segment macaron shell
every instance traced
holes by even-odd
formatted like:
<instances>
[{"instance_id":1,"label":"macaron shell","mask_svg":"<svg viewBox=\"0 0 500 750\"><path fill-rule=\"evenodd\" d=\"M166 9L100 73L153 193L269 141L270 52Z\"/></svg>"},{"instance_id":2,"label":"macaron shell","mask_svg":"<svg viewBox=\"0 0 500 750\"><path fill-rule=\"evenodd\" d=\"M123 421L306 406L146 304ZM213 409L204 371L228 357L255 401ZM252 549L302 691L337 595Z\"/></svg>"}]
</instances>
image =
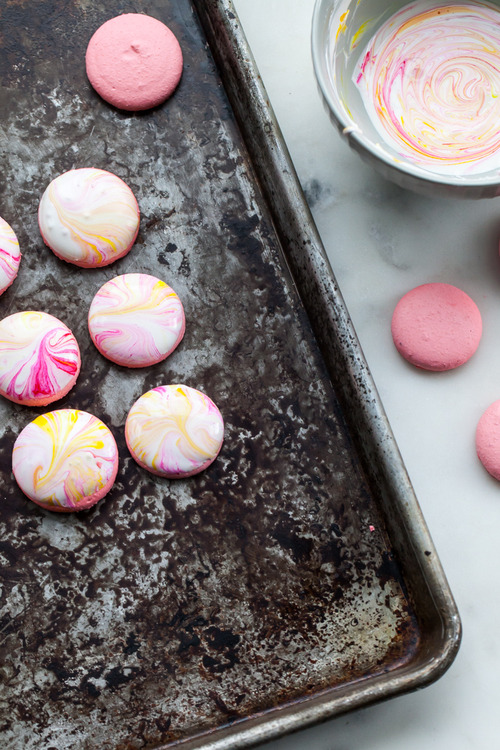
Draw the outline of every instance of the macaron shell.
<instances>
[{"instance_id":1,"label":"macaron shell","mask_svg":"<svg viewBox=\"0 0 500 750\"><path fill-rule=\"evenodd\" d=\"M155 388L142 395L130 409L125 426L125 438L132 456L141 467L156 475L172 479L192 476L204 470L215 460L221 448L224 436L224 423L221 413L213 401L200 391L181 384L173 384Z\"/></svg>"},{"instance_id":2,"label":"macaron shell","mask_svg":"<svg viewBox=\"0 0 500 750\"><path fill-rule=\"evenodd\" d=\"M81 361L78 343L69 328L58 319L47 313L35 311L25 311L11 315L0 321L0 394L11 401L28 406L44 406L65 396L75 384L81 367Z\"/></svg>"},{"instance_id":3,"label":"macaron shell","mask_svg":"<svg viewBox=\"0 0 500 750\"><path fill-rule=\"evenodd\" d=\"M80 267L104 267L125 256L133 246L139 230L140 218L139 208L132 190L117 176L104 170L91 168L82 168L69 171L58 176L47 187L40 201L38 213L38 223L43 240L57 257Z\"/></svg>"},{"instance_id":4,"label":"macaron shell","mask_svg":"<svg viewBox=\"0 0 500 750\"><path fill-rule=\"evenodd\" d=\"M491 476L500 481L500 400L497 400L488 407L479 420L476 431L476 450L480 461Z\"/></svg>"},{"instance_id":5,"label":"macaron shell","mask_svg":"<svg viewBox=\"0 0 500 750\"><path fill-rule=\"evenodd\" d=\"M164 360L178 345L182 339L185 331L185 315L181 301L173 289L161 280L148 274L134 273L116 277L105 283L96 294L90 306L88 318L89 333L95 345L101 354L117 364L131 368L150 366Z\"/></svg>"},{"instance_id":6,"label":"macaron shell","mask_svg":"<svg viewBox=\"0 0 500 750\"><path fill-rule=\"evenodd\" d=\"M13 282L17 276L21 259L21 254L17 237L11 226L0 216L0 294L2 294Z\"/></svg>"},{"instance_id":7,"label":"macaron shell","mask_svg":"<svg viewBox=\"0 0 500 750\"><path fill-rule=\"evenodd\" d=\"M429 283L417 287L406 294L398 303L394 311L391 327L394 344L402 356L413 365L423 369L435 371L446 371L457 367L468 361L478 348L482 333L482 321L480 312L473 300L464 292L456 287L443 283Z\"/></svg>"},{"instance_id":8,"label":"macaron shell","mask_svg":"<svg viewBox=\"0 0 500 750\"><path fill-rule=\"evenodd\" d=\"M113 435L103 422L96 417L84 411L72 409L61 409L41 415L26 426L19 435L14 445L12 457L13 473L20 488L29 499L46 509L58 512L70 512L88 509L104 497L113 485L118 471L118 449Z\"/></svg>"},{"instance_id":9,"label":"macaron shell","mask_svg":"<svg viewBox=\"0 0 500 750\"><path fill-rule=\"evenodd\" d=\"M105 101L120 109L130 111L142 111L159 105L173 93L181 78L183 66L183 57L179 43L172 31L160 21L144 14L136 13L128 13L110 19L97 29L89 42L86 53L86 67L87 75L92 86Z\"/></svg>"}]
</instances>

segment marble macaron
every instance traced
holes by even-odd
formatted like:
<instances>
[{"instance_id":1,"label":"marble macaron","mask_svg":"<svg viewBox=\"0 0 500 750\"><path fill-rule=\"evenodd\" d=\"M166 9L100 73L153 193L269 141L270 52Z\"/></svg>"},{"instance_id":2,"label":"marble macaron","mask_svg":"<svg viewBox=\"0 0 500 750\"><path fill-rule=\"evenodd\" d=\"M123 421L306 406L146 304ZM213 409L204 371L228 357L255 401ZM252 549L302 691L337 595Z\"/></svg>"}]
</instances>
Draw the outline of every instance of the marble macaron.
<instances>
[{"instance_id":1,"label":"marble macaron","mask_svg":"<svg viewBox=\"0 0 500 750\"><path fill-rule=\"evenodd\" d=\"M106 101L119 109L131 111L142 111L159 105L172 95L180 80L183 68L183 56L178 40L172 31L163 23L157 19L141 13L126 13L110 19L96 30L89 42L86 53L86 70L89 81L97 93Z\"/></svg>"},{"instance_id":2,"label":"marble macaron","mask_svg":"<svg viewBox=\"0 0 500 750\"><path fill-rule=\"evenodd\" d=\"M113 485L118 471L118 451L115 439L107 426L95 416L77 409L60 409L38 416L21 431L14 444L12 456L12 465L14 476L20 488L28 498L45 509L60 512L85 510L93 506L106 495Z\"/></svg>"},{"instance_id":3,"label":"marble macaron","mask_svg":"<svg viewBox=\"0 0 500 750\"><path fill-rule=\"evenodd\" d=\"M150 366L164 360L178 345L182 339L185 331L185 315L181 300L172 288L163 281L151 275L142 273L131 273L116 277L107 282L98 290L91 303L88 316L88 324L90 335L95 345L102 355L117 364L131 368Z\"/></svg>"},{"instance_id":4,"label":"marble macaron","mask_svg":"<svg viewBox=\"0 0 500 750\"><path fill-rule=\"evenodd\" d=\"M184 478L197 474L207 468L216 458L221 448L224 436L224 421L218 408L212 400L202 392L181 383L156 387L145 393L134 403L127 416L125 427L126 442L132 456L141 467L156 475L168 478Z\"/></svg>"},{"instance_id":5,"label":"marble macaron","mask_svg":"<svg viewBox=\"0 0 500 750\"><path fill-rule=\"evenodd\" d=\"M80 168L63 173L51 181L42 196L38 211L38 223L43 240L59 258L81 267L102 267L110 264L126 255L133 246L139 230L140 214L136 198L126 183L117 176L105 170L90 168Z\"/></svg>"},{"instance_id":6,"label":"marble macaron","mask_svg":"<svg viewBox=\"0 0 500 750\"><path fill-rule=\"evenodd\" d=\"M0 321L0 395L16 403L31 406L44 406L65 396L74 385L80 372L81 362L79 346L71 330L59 319L45 312L33 311L24 311L10 315Z\"/></svg>"},{"instance_id":7,"label":"marble macaron","mask_svg":"<svg viewBox=\"0 0 500 750\"><path fill-rule=\"evenodd\" d=\"M391 327L394 344L402 356L409 362L419 368L435 371L446 371L457 367L467 362L477 349L482 335L482 319L477 305L466 293L453 285L442 283L428 283L415 288L403 296L394 310Z\"/></svg>"},{"instance_id":8,"label":"marble macaron","mask_svg":"<svg viewBox=\"0 0 500 750\"><path fill-rule=\"evenodd\" d=\"M21 254L18 240L14 231L8 223L2 218L0 218L0 295L13 283L17 275L21 259Z\"/></svg>"}]
</instances>

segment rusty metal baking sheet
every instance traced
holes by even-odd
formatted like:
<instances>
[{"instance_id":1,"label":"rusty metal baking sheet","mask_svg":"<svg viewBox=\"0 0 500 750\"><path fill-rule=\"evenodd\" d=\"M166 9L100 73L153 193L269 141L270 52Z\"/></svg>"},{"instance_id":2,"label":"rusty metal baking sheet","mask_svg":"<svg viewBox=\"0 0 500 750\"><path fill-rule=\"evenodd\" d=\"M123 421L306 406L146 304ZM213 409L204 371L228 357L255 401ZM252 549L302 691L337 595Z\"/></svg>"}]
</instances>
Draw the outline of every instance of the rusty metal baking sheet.
<instances>
[{"instance_id":1,"label":"rusty metal baking sheet","mask_svg":"<svg viewBox=\"0 0 500 750\"><path fill-rule=\"evenodd\" d=\"M112 429L120 450L120 467L116 484L107 497L90 511L68 515L49 513L29 502L15 485L10 466L13 442L21 429L42 411L1 400L0 607L0 736L4 750L127 749L176 744L200 747L221 737L221 747L242 747L285 730L285 725L266 731L264 718L286 710L298 715L303 704L336 690L358 691L389 674L409 670L428 639L419 602L393 548L392 533L360 459L356 441L287 264L274 223L196 12L187 0L36 0L9 0L0 6L0 214L17 232L23 255L18 279L0 299L1 317L25 309L42 309L62 319L76 334L82 353L82 371L73 391L50 408L75 407L95 413ZM86 166L108 169L124 179L137 196L141 212L141 231L130 254L111 266L93 271L60 262L43 244L37 226L37 204L50 179L69 169ZM142 114L123 113L107 105L92 91L83 69L86 45L94 30L107 19L124 11L145 12L165 22L177 35L184 53L184 74L174 96L159 108ZM185 481L160 480L139 468L128 454L122 430L129 407L146 389L180 381L204 391L216 401L226 422L225 443L218 459L206 472ZM171 284L184 303L188 328L181 346L164 362L142 371L120 368L101 357L90 340L86 320L90 301L101 284L118 274L139 271L154 274ZM243 734L259 716L260 732Z\"/></svg>"}]
</instances>

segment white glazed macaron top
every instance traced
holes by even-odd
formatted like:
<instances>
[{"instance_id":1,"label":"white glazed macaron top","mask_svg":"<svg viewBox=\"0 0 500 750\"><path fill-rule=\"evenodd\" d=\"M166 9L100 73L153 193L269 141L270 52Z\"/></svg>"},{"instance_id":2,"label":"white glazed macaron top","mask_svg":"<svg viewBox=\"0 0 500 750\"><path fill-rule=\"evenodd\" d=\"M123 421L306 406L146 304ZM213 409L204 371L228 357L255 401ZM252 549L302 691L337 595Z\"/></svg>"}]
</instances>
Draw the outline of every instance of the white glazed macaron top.
<instances>
[{"instance_id":1,"label":"white glazed macaron top","mask_svg":"<svg viewBox=\"0 0 500 750\"><path fill-rule=\"evenodd\" d=\"M69 171L58 176L47 187L40 201L38 213L39 226L44 241L59 258L82 267L105 266L124 256L130 250L137 236L140 221L138 204L131 189L117 176L104 170L91 168L82 168Z\"/></svg>"},{"instance_id":2,"label":"white glazed macaron top","mask_svg":"<svg viewBox=\"0 0 500 750\"><path fill-rule=\"evenodd\" d=\"M33 311L25 311L12 314L0 321L0 394L10 400L20 404L36 406L50 403L64 396L73 386L80 371L81 360L78 343L69 328L57 318L45 312Z\"/></svg>"},{"instance_id":3,"label":"white glazed macaron top","mask_svg":"<svg viewBox=\"0 0 500 750\"><path fill-rule=\"evenodd\" d=\"M224 423L221 413L213 401L203 393L185 385L174 384L156 387L142 395L131 408L127 417L125 428L126 441L133 458L144 468L155 474L170 478L188 477L205 469L214 461L220 450L224 435Z\"/></svg>"},{"instance_id":4,"label":"white glazed macaron top","mask_svg":"<svg viewBox=\"0 0 500 750\"><path fill-rule=\"evenodd\" d=\"M81 510L91 507L108 492L116 477L118 466L118 449L112 433L100 419L84 411L73 409L61 409L41 415L27 425L18 436L13 449L13 473L20 488L32 501L47 509L61 512Z\"/></svg>"},{"instance_id":5,"label":"white glazed macaron top","mask_svg":"<svg viewBox=\"0 0 500 750\"><path fill-rule=\"evenodd\" d=\"M119 276L105 283L96 294L90 306L88 318L89 331L92 339L97 348L105 357L118 364L135 368L156 364L167 357L176 347L182 339L185 329L185 316L181 301L173 289L161 280L149 274L132 273Z\"/></svg>"},{"instance_id":6,"label":"white glazed macaron top","mask_svg":"<svg viewBox=\"0 0 500 750\"><path fill-rule=\"evenodd\" d=\"M12 284L17 275L21 259L19 244L17 237L10 225L4 219L0 217L0 295Z\"/></svg>"}]
</instances>

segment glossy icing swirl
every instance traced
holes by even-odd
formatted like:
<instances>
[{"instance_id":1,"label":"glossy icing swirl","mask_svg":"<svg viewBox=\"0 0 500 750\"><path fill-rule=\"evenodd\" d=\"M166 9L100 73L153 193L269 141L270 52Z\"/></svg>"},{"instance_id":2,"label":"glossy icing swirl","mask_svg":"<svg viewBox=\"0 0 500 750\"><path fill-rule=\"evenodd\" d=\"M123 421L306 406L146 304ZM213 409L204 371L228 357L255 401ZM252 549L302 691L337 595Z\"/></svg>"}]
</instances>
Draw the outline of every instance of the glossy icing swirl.
<instances>
[{"instance_id":1,"label":"glossy icing swirl","mask_svg":"<svg viewBox=\"0 0 500 750\"><path fill-rule=\"evenodd\" d=\"M27 311L14 314L0 321L0 394L13 402L32 406L48 404L64 396L72 388L80 370L80 354L77 341L67 326L55 317L44 312Z\"/></svg>"},{"instance_id":2,"label":"glossy icing swirl","mask_svg":"<svg viewBox=\"0 0 500 750\"><path fill-rule=\"evenodd\" d=\"M133 457L141 466L154 474L170 478L178 478L190 476L203 470L215 460L222 445L224 433L224 423L220 411L211 399L199 391L184 385L174 384L155 388L142 395L131 408L126 421L125 434L127 445Z\"/></svg>"},{"instance_id":3,"label":"glossy icing swirl","mask_svg":"<svg viewBox=\"0 0 500 750\"><path fill-rule=\"evenodd\" d=\"M94 298L89 309L88 324L91 337L98 350L107 358L118 364L134 368L152 365L166 358L176 347L182 339L185 329L185 316L181 301L172 288L158 278L147 274L133 273L116 277L103 285Z\"/></svg>"},{"instance_id":4,"label":"glossy icing swirl","mask_svg":"<svg viewBox=\"0 0 500 750\"><path fill-rule=\"evenodd\" d=\"M354 77L369 116L380 134L401 154L432 171L448 174L472 174L500 167L500 54L500 12L498 8L481 2L449 3L423 1L404 7L383 24L371 39L360 58Z\"/></svg>"},{"instance_id":5,"label":"glossy icing swirl","mask_svg":"<svg viewBox=\"0 0 500 750\"><path fill-rule=\"evenodd\" d=\"M139 230L139 210L136 199L128 186L114 174L100 169L83 168L69 171L54 179L45 190L39 205L38 218L41 233L45 242L57 256L78 266L87 267L105 266L124 256L132 246Z\"/></svg>"},{"instance_id":6,"label":"glossy icing swirl","mask_svg":"<svg viewBox=\"0 0 500 750\"><path fill-rule=\"evenodd\" d=\"M18 240L13 230L10 226L4 219L0 217L0 295L12 284L17 275L20 263L21 257Z\"/></svg>"},{"instance_id":7,"label":"glossy icing swirl","mask_svg":"<svg viewBox=\"0 0 500 750\"><path fill-rule=\"evenodd\" d=\"M116 443L111 432L101 420L86 412L73 409L62 409L40 415L23 429L15 442L13 450L13 472L20 489L34 502L50 510L63 512L81 510L91 507L110 489L116 477L118 465L118 455Z\"/></svg>"}]
</instances>

